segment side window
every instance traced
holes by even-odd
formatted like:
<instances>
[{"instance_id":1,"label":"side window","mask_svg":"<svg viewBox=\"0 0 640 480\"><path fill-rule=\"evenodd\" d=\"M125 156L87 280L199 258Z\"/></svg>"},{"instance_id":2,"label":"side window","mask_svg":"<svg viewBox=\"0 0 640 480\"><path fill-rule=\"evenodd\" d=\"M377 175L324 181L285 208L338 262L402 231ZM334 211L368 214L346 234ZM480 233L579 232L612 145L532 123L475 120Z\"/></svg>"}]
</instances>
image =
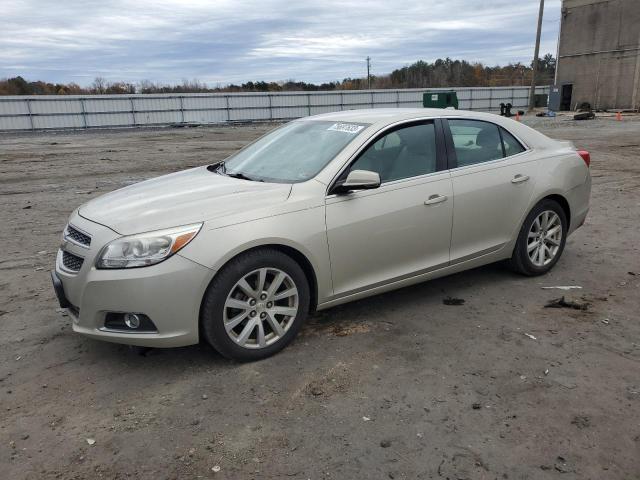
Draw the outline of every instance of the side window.
<instances>
[{"instance_id":1,"label":"side window","mask_svg":"<svg viewBox=\"0 0 640 480\"><path fill-rule=\"evenodd\" d=\"M351 166L349 170L367 170L379 173L382 183L431 173L436 171L436 144L435 127L433 122L429 122L397 129L383 136L370 145Z\"/></svg>"},{"instance_id":2,"label":"side window","mask_svg":"<svg viewBox=\"0 0 640 480\"><path fill-rule=\"evenodd\" d=\"M396 131L389 134L383 137L374 143L373 147L378 151L386 148L387 149L397 147L401 144L400 138Z\"/></svg>"},{"instance_id":3,"label":"side window","mask_svg":"<svg viewBox=\"0 0 640 480\"><path fill-rule=\"evenodd\" d=\"M462 120L452 119L448 121L452 136L457 159L458 166L466 166L503 158L502 144L499 131L497 125L488 122L473 120Z\"/></svg>"},{"instance_id":4,"label":"side window","mask_svg":"<svg viewBox=\"0 0 640 480\"><path fill-rule=\"evenodd\" d=\"M507 131L504 128L500 127L505 152L505 156L515 155L524 151L525 149L516 138Z\"/></svg>"}]
</instances>

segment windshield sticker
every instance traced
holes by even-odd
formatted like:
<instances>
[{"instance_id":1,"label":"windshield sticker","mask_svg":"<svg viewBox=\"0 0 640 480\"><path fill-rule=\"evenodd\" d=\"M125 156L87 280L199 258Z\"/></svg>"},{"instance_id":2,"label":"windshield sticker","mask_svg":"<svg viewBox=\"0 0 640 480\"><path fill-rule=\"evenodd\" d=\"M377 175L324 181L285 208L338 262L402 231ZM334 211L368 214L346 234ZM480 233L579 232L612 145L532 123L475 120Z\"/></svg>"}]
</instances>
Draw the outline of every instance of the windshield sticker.
<instances>
[{"instance_id":1,"label":"windshield sticker","mask_svg":"<svg viewBox=\"0 0 640 480\"><path fill-rule=\"evenodd\" d=\"M327 129L330 131L337 131L352 134L356 134L366 127L361 125L345 123L336 123Z\"/></svg>"}]
</instances>

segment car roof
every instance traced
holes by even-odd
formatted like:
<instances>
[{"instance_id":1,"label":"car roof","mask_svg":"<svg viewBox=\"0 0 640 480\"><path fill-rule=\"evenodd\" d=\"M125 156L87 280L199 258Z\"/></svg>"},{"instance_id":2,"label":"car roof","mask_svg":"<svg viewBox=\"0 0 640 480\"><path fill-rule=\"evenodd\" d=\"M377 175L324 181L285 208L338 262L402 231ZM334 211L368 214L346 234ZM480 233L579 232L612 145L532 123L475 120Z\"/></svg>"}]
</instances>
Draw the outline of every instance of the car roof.
<instances>
[{"instance_id":1,"label":"car roof","mask_svg":"<svg viewBox=\"0 0 640 480\"><path fill-rule=\"evenodd\" d=\"M325 121L348 122L374 124L389 124L404 120L415 118L452 117L467 117L480 119L495 120L497 115L473 111L446 109L424 108L375 108L373 109L367 109L347 110L327 113L306 117L300 120L307 121L321 120Z\"/></svg>"},{"instance_id":2,"label":"car roof","mask_svg":"<svg viewBox=\"0 0 640 480\"><path fill-rule=\"evenodd\" d=\"M557 142L516 120L495 114L476 111L426 108L378 108L374 109L366 109L348 110L326 113L302 118L295 121L319 121L348 122L369 124L365 132L371 133L395 123L415 119L423 119L443 117L465 118L488 121L500 125L507 130L530 148L543 148L551 146Z\"/></svg>"}]
</instances>

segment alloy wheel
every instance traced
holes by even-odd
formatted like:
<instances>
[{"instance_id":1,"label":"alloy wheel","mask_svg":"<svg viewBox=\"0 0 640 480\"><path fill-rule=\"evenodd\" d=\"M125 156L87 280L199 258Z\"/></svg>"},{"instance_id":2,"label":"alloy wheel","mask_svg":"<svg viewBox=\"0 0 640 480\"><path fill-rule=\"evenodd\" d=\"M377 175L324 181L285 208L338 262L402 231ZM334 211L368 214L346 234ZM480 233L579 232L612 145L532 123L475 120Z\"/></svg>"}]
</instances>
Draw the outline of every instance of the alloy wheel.
<instances>
[{"instance_id":1,"label":"alloy wheel","mask_svg":"<svg viewBox=\"0 0 640 480\"><path fill-rule=\"evenodd\" d=\"M292 278L285 272L276 268L260 268L249 273L235 283L225 301L223 317L225 330L231 339L241 347L257 349L266 347L275 343L283 337L294 322L299 308L299 297L297 288Z\"/></svg>"},{"instance_id":2,"label":"alloy wheel","mask_svg":"<svg viewBox=\"0 0 640 480\"><path fill-rule=\"evenodd\" d=\"M560 249L563 232L561 220L557 213L551 210L545 210L539 214L533 222L530 228L527 239L527 253L532 263L538 267L542 267L553 261Z\"/></svg>"}]
</instances>

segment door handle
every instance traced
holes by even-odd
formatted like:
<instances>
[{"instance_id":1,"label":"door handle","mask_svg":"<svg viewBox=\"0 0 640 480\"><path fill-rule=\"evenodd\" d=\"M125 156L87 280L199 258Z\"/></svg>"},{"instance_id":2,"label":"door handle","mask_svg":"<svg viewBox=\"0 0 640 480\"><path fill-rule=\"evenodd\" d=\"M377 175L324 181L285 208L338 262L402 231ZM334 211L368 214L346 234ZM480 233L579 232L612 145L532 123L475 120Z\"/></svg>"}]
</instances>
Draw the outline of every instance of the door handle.
<instances>
[{"instance_id":1,"label":"door handle","mask_svg":"<svg viewBox=\"0 0 640 480\"><path fill-rule=\"evenodd\" d=\"M445 195L434 194L436 195L432 195L423 203L426 205L431 205L440 203L446 201L448 197Z\"/></svg>"},{"instance_id":2,"label":"door handle","mask_svg":"<svg viewBox=\"0 0 640 480\"><path fill-rule=\"evenodd\" d=\"M514 177L511 181L511 183L516 184L525 182L529 180L529 176L525 175L518 174L514 176Z\"/></svg>"}]
</instances>

